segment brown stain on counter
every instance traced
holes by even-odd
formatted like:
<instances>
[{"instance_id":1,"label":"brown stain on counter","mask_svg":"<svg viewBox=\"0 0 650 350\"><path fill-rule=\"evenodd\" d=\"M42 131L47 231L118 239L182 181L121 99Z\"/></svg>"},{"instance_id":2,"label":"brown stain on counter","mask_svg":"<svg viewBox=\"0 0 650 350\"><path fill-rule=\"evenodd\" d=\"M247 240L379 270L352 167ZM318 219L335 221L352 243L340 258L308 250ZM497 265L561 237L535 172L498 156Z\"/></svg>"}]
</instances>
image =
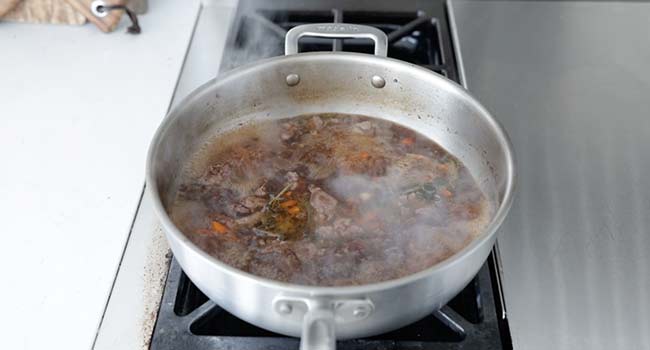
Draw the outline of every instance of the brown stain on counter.
<instances>
[{"instance_id":1,"label":"brown stain on counter","mask_svg":"<svg viewBox=\"0 0 650 350\"><path fill-rule=\"evenodd\" d=\"M158 223L153 231L153 236L147 254L145 266L142 277L144 281L144 288L142 297L143 305L143 312L140 322L141 344L140 348L143 350L149 349L157 318L159 308L162 301L163 292L172 255L166 240L161 226Z\"/></svg>"}]
</instances>

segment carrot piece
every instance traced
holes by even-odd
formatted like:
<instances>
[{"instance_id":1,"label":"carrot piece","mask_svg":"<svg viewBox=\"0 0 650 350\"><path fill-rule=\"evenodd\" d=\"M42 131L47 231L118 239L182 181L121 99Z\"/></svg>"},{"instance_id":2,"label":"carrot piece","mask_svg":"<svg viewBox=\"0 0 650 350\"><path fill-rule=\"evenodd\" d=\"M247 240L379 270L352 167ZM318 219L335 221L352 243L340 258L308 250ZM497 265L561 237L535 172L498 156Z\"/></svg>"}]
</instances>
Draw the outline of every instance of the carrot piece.
<instances>
[{"instance_id":1,"label":"carrot piece","mask_svg":"<svg viewBox=\"0 0 650 350\"><path fill-rule=\"evenodd\" d=\"M292 207L298 204L296 200L288 200L281 203L280 204L281 207L286 208Z\"/></svg>"},{"instance_id":2,"label":"carrot piece","mask_svg":"<svg viewBox=\"0 0 650 350\"><path fill-rule=\"evenodd\" d=\"M368 152L364 151L361 151L363 152L360 152L359 157L363 160L367 159L371 156L370 155Z\"/></svg>"},{"instance_id":3,"label":"carrot piece","mask_svg":"<svg viewBox=\"0 0 650 350\"><path fill-rule=\"evenodd\" d=\"M299 213L301 211L299 207L295 206L288 208L288 212L292 215L295 215Z\"/></svg>"},{"instance_id":4,"label":"carrot piece","mask_svg":"<svg viewBox=\"0 0 650 350\"><path fill-rule=\"evenodd\" d=\"M415 139L412 137L407 137L401 140L401 144L406 145L411 145L415 143Z\"/></svg>"},{"instance_id":5,"label":"carrot piece","mask_svg":"<svg viewBox=\"0 0 650 350\"><path fill-rule=\"evenodd\" d=\"M217 221L212 221L211 226L212 230L217 233L221 234L225 234L229 232L230 231L228 227L221 223Z\"/></svg>"},{"instance_id":6,"label":"carrot piece","mask_svg":"<svg viewBox=\"0 0 650 350\"><path fill-rule=\"evenodd\" d=\"M288 191L286 192L282 195L286 198L287 198L291 197L292 193L292 191Z\"/></svg>"},{"instance_id":7,"label":"carrot piece","mask_svg":"<svg viewBox=\"0 0 650 350\"><path fill-rule=\"evenodd\" d=\"M443 172L447 172L449 169L449 165L444 163L440 163L442 164L436 164L435 166L436 170Z\"/></svg>"},{"instance_id":8,"label":"carrot piece","mask_svg":"<svg viewBox=\"0 0 650 350\"><path fill-rule=\"evenodd\" d=\"M449 190L445 188L443 188L440 192L442 196L449 199L449 198L453 197L453 193Z\"/></svg>"}]
</instances>

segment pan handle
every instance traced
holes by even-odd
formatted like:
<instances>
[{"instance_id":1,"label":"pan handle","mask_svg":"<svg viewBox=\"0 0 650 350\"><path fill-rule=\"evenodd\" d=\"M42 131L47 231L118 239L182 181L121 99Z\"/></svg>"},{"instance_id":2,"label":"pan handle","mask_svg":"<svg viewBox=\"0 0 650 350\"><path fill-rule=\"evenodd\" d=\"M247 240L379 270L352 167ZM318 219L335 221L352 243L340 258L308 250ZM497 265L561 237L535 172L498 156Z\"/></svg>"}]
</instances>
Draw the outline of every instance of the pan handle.
<instances>
[{"instance_id":1,"label":"pan handle","mask_svg":"<svg viewBox=\"0 0 650 350\"><path fill-rule=\"evenodd\" d=\"M350 331L344 327L351 326L370 317L375 309L372 301L368 298L334 299L328 297L304 296L281 296L275 298L273 307L279 320L301 324L301 333L300 350L336 350L336 333L337 327Z\"/></svg>"},{"instance_id":2,"label":"pan handle","mask_svg":"<svg viewBox=\"0 0 650 350\"><path fill-rule=\"evenodd\" d=\"M335 317L333 310L327 307L317 307L309 310L305 315L303 321L303 325L300 343L300 350L336 350Z\"/></svg>"},{"instance_id":3,"label":"pan handle","mask_svg":"<svg viewBox=\"0 0 650 350\"><path fill-rule=\"evenodd\" d=\"M298 42L301 37L318 37L339 39L350 38L364 38L373 40L375 44L374 53L376 56L387 57L388 40L386 34L380 30L374 27L364 25L360 25L341 23L319 23L315 24L308 24L296 26L287 32L285 42L285 55L298 54Z\"/></svg>"}]
</instances>

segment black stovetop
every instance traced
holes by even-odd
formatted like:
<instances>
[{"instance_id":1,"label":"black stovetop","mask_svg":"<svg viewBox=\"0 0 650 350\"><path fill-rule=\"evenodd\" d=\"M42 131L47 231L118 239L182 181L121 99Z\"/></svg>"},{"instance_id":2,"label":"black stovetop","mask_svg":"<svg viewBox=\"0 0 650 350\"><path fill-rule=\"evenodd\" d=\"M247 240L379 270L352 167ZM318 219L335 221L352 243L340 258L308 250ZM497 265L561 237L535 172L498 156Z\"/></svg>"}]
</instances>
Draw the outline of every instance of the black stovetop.
<instances>
[{"instance_id":1,"label":"black stovetop","mask_svg":"<svg viewBox=\"0 0 650 350\"><path fill-rule=\"evenodd\" d=\"M226 44L221 70L227 70L259 59L283 54L285 32L298 24L328 22L341 22L372 25L387 33L389 40L388 56L424 66L458 82L459 76L444 1L371 1L317 0L296 2L287 0L241 0ZM500 301L498 265L493 253L473 281L446 306L417 322L398 330L370 338L337 342L338 349L505 349L512 348L506 317ZM299 340L270 332L242 321L210 301L186 276L176 261L172 260L151 344L151 350L190 349L194 350L241 349L298 349ZM352 39L340 40L304 38L300 42L300 51L348 51L372 53L372 42Z\"/></svg>"},{"instance_id":2,"label":"black stovetop","mask_svg":"<svg viewBox=\"0 0 650 350\"><path fill-rule=\"evenodd\" d=\"M318 0L294 2L285 0L265 1L241 1L227 42L221 70L225 71L262 58L276 56L284 54L284 36L288 30L299 24L341 22L376 26L387 34L389 43L388 56L423 66L458 81L458 77L444 1L364 1ZM370 53L374 52L371 40L355 39L338 40L315 38L302 38L299 47L300 51L346 51Z\"/></svg>"}]
</instances>

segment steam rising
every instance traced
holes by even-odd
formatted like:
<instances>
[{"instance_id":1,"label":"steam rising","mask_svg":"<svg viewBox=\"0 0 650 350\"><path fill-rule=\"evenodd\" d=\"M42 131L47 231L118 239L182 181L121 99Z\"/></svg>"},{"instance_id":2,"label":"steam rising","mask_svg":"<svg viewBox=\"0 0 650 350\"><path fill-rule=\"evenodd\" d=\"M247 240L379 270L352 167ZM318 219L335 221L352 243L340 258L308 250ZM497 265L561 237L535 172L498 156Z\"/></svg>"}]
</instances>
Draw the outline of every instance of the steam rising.
<instances>
[{"instance_id":1,"label":"steam rising","mask_svg":"<svg viewBox=\"0 0 650 350\"><path fill-rule=\"evenodd\" d=\"M209 142L188 163L182 188L172 212L172 219L196 244L221 260L240 269L268 278L309 285L340 285L363 284L401 277L427 268L447 258L467 245L485 229L492 215L492 208L465 167L436 144L413 131L388 122L358 116L338 115L322 115L263 122L247 126ZM287 236L281 231L294 224L305 225L299 236ZM229 227L231 232L214 232L210 225L214 221ZM280 218L284 220L288 208L298 208L281 223L275 222ZM268 217L271 210L277 210L272 221Z\"/></svg>"},{"instance_id":2,"label":"steam rising","mask_svg":"<svg viewBox=\"0 0 650 350\"><path fill-rule=\"evenodd\" d=\"M237 27L235 40L232 46L234 50L224 57L228 59L221 64L225 67L221 70L228 70L258 60L265 58L283 55L284 41L286 30L276 24L264 15L253 11L249 11L243 10L248 14L240 18L240 22L233 24ZM286 21L286 13L276 13L274 21L278 23Z\"/></svg>"}]
</instances>

